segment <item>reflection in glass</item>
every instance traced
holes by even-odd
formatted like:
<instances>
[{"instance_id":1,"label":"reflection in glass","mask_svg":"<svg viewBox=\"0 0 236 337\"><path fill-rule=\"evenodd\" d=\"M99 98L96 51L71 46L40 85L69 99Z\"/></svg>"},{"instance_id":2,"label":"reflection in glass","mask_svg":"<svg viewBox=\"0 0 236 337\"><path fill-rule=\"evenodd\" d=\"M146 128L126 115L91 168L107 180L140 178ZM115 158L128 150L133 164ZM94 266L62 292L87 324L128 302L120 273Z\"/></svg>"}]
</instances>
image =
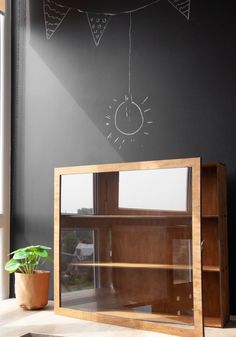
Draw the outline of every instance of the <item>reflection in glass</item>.
<instances>
[{"instance_id":1,"label":"reflection in glass","mask_svg":"<svg viewBox=\"0 0 236 337\"><path fill-rule=\"evenodd\" d=\"M95 287L94 267L84 268L78 266L82 263L87 263L92 264L95 260L95 253L94 230L82 229L74 230L66 229L61 232L61 290L63 294L65 293L72 292L83 289L90 289ZM62 304L63 302L63 295L62 297Z\"/></svg>"},{"instance_id":2,"label":"reflection in glass","mask_svg":"<svg viewBox=\"0 0 236 337\"><path fill-rule=\"evenodd\" d=\"M72 214L75 213L83 215L92 214L94 213L94 208L93 185L93 174L73 174L71 175L63 175L61 179L61 213L68 213Z\"/></svg>"},{"instance_id":3,"label":"reflection in glass","mask_svg":"<svg viewBox=\"0 0 236 337\"><path fill-rule=\"evenodd\" d=\"M183 270L174 270L174 283L176 284L192 282L192 273L191 269L192 261L192 241L188 239L174 239L172 243L173 245L173 264L176 265L184 265L188 267L187 269Z\"/></svg>"},{"instance_id":4,"label":"reflection in glass","mask_svg":"<svg viewBox=\"0 0 236 337\"><path fill-rule=\"evenodd\" d=\"M188 168L178 168L174 169L145 170L129 171L124 171L119 173L119 207L122 208L145 209L160 210L187 211L188 183Z\"/></svg>"}]
</instances>

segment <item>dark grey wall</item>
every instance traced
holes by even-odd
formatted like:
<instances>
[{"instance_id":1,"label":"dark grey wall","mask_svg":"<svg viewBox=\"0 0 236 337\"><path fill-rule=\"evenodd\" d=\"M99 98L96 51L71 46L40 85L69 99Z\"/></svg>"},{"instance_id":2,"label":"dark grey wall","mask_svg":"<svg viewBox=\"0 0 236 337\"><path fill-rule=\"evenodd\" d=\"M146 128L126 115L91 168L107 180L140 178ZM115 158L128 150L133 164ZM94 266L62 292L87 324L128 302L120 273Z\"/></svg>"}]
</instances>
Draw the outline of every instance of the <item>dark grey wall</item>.
<instances>
[{"instance_id":1,"label":"dark grey wall","mask_svg":"<svg viewBox=\"0 0 236 337\"><path fill-rule=\"evenodd\" d=\"M53 167L101 163L201 156L205 162L218 161L224 162L228 169L229 252L230 262L231 312L236 313L236 265L235 224L236 213L234 205L236 198L236 97L235 93L236 55L235 41L236 25L235 17L236 1L192 0L191 18L189 22L165 0L132 15L131 89L134 101L140 106L146 96L145 109L152 109L144 114L145 122L154 121L132 137L121 134L116 130L113 118L117 102L122 102L128 90L128 45L129 15L117 15L111 19L99 46L95 47L85 14L80 14L75 10L70 11L63 23L50 40L46 40L42 2L38 0L13 0L13 25L14 29L13 50L13 149L12 164L12 249L27 244L43 243L52 246L53 242ZM121 7L128 3L134 7L135 1L119 2ZM108 115L112 115L110 126L106 125ZM112 131L112 139L106 139ZM123 138L125 142L119 150ZM100 1L101 6L108 3Z\"/></svg>"}]
</instances>

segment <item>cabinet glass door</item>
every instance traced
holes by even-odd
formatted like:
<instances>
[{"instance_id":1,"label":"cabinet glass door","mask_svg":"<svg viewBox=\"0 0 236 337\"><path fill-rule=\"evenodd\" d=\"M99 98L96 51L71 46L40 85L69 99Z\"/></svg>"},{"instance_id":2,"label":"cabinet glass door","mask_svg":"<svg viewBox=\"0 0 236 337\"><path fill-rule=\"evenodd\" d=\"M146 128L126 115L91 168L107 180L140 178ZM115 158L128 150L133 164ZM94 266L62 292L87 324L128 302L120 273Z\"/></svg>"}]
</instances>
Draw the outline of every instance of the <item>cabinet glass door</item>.
<instances>
[{"instance_id":1,"label":"cabinet glass door","mask_svg":"<svg viewBox=\"0 0 236 337\"><path fill-rule=\"evenodd\" d=\"M194 335L197 328L203 335L202 316L197 327L194 313L199 305L201 311L201 282L196 281L201 275L201 253L196 251L196 244L200 245L200 203L195 204L195 185L197 181L192 165L172 167L154 167L143 169L134 169L110 170L60 175L59 224L59 271L58 275L59 285L58 303L61 310L76 311L81 318L98 319L105 322L124 320L124 325L128 322L135 322L145 329L170 332L174 329L176 334L182 335L187 332L189 337Z\"/></svg>"}]
</instances>

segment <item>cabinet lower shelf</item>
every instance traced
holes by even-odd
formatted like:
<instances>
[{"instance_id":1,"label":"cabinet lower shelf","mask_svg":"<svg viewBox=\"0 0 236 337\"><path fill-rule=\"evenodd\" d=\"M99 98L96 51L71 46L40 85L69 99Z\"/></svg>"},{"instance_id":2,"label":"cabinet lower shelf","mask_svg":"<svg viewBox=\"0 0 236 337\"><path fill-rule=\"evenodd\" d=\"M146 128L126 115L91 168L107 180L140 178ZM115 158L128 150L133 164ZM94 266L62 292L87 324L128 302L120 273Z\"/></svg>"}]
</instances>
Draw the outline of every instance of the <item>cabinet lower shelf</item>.
<instances>
[{"instance_id":1,"label":"cabinet lower shelf","mask_svg":"<svg viewBox=\"0 0 236 337\"><path fill-rule=\"evenodd\" d=\"M166 312L157 312L158 308L153 312L138 311L138 308L142 308L142 306L148 305L148 303L137 301L131 301L125 294L114 291L114 289L104 289L98 288L96 289L91 289L76 291L62 293L61 304L61 308L68 308L76 311L85 312L95 312L110 316L133 319L137 320L168 324L176 324L185 325L191 327L193 324L193 314L183 315L180 309L179 314L173 314ZM204 317L204 325L211 327L223 327L220 317Z\"/></svg>"},{"instance_id":2,"label":"cabinet lower shelf","mask_svg":"<svg viewBox=\"0 0 236 337\"><path fill-rule=\"evenodd\" d=\"M112 316L117 316L134 319L148 320L149 321L165 323L173 323L180 324L189 325L193 324L193 317L189 316L183 316L164 314L159 313L157 314L140 313L136 312L122 311L113 311L109 312L103 312L105 313ZM222 323L219 317L205 317L204 320L204 326L211 327L218 327L218 328L222 327Z\"/></svg>"}]
</instances>

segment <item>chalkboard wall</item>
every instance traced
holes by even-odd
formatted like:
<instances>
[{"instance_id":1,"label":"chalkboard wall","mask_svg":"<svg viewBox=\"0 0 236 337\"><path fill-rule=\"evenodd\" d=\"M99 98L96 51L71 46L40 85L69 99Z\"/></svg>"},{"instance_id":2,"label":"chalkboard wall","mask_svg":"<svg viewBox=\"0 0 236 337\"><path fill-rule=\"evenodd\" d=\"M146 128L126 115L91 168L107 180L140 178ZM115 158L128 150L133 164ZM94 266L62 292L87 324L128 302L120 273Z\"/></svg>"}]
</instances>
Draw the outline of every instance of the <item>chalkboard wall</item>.
<instances>
[{"instance_id":1,"label":"chalkboard wall","mask_svg":"<svg viewBox=\"0 0 236 337\"><path fill-rule=\"evenodd\" d=\"M57 1L61 4L76 7L67 11L64 7L57 8L60 13L50 28L50 10L48 1L30 0L13 0L13 93L12 146L12 213L11 226L12 250L22 245L41 243L53 246L53 167L90 164L201 156L205 162L225 162L228 170L229 255L230 261L231 313L236 314L236 210L235 206L236 194L236 52L236 6L235 1L191 0L191 12L182 13L167 0L162 0L129 15L131 10L150 4L149 0L125 1L100 1ZM99 22L95 19L101 19L100 32L96 32ZM125 112L126 106L130 111L129 120ZM93 13L93 9L102 13L99 17Z\"/></svg>"}]
</instances>

